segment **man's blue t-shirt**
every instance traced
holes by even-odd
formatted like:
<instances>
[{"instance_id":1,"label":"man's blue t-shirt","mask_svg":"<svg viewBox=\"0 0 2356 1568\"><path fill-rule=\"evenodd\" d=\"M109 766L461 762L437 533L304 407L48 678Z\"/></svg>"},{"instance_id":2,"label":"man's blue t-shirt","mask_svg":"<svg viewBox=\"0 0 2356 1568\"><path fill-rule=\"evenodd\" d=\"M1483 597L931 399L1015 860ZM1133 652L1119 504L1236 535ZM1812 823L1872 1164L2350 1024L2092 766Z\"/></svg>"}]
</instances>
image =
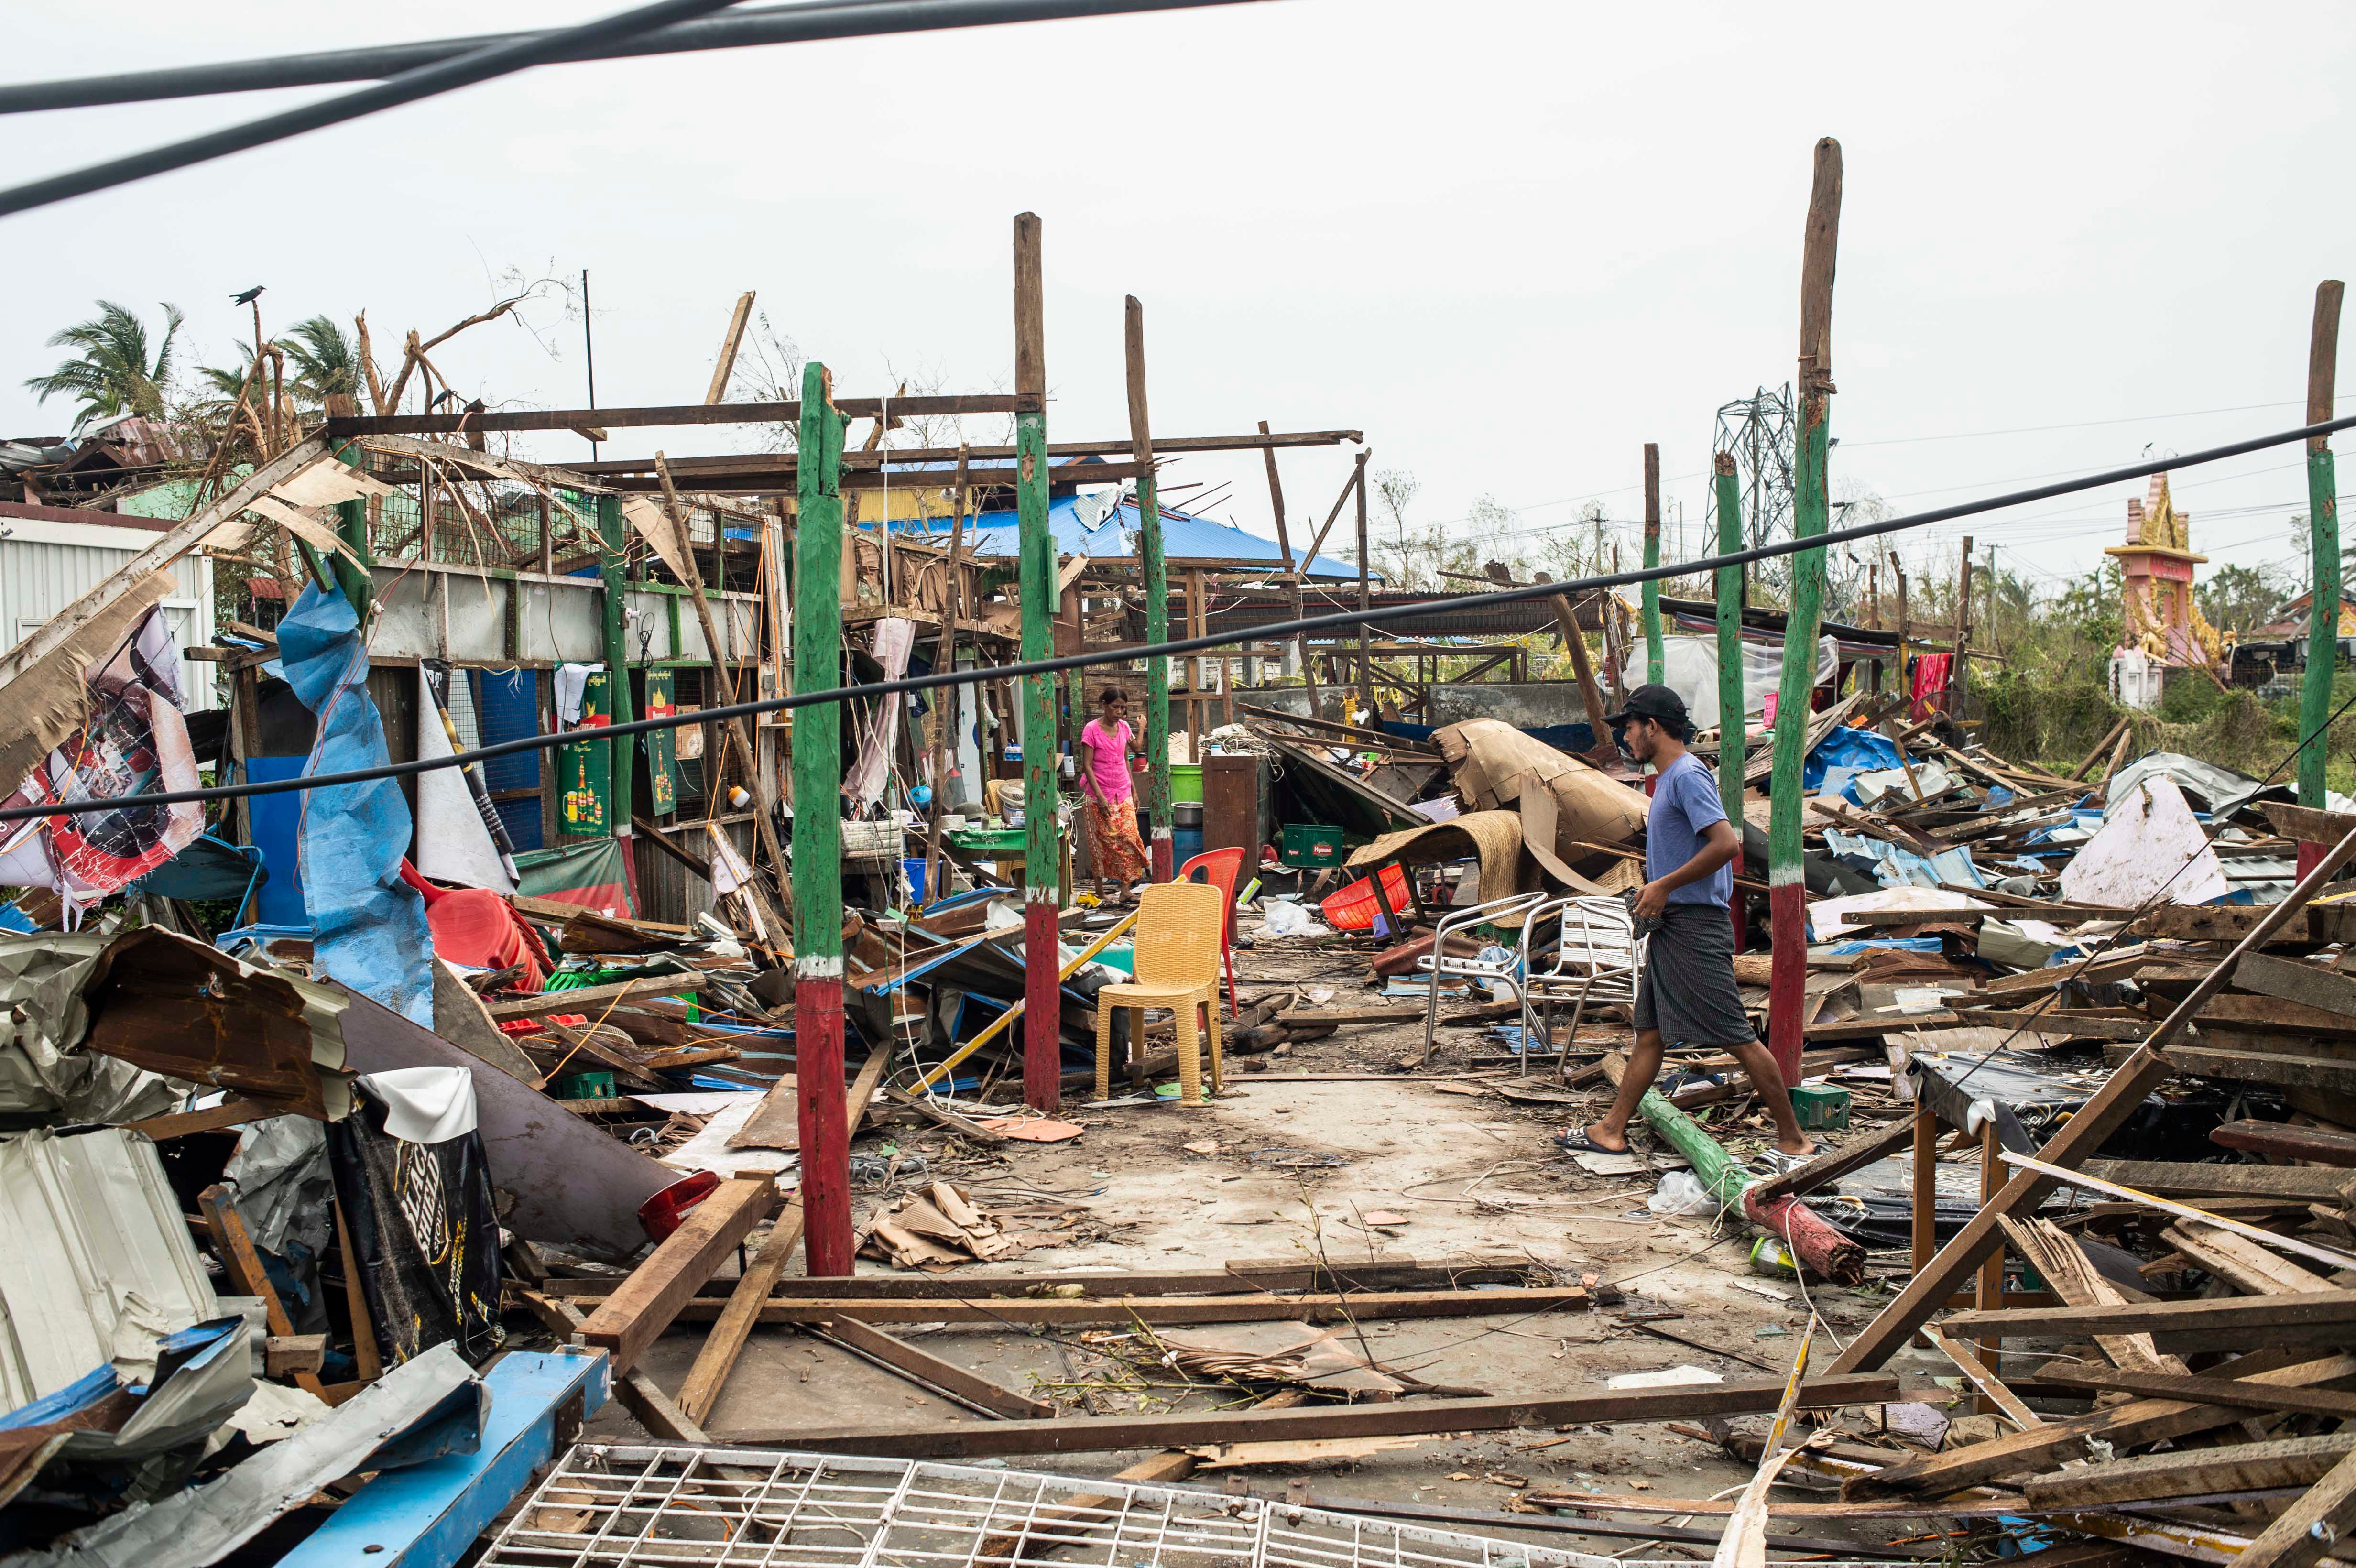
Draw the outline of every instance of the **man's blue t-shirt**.
<instances>
[{"instance_id":1,"label":"man's blue t-shirt","mask_svg":"<svg viewBox=\"0 0 2356 1568\"><path fill-rule=\"evenodd\" d=\"M1684 866L1701 849L1708 827L1727 819L1714 774L1695 754L1687 751L1656 776L1647 818L1646 880L1655 881ZM1733 892L1733 869L1730 861L1707 878L1672 891L1667 902L1725 905Z\"/></svg>"}]
</instances>

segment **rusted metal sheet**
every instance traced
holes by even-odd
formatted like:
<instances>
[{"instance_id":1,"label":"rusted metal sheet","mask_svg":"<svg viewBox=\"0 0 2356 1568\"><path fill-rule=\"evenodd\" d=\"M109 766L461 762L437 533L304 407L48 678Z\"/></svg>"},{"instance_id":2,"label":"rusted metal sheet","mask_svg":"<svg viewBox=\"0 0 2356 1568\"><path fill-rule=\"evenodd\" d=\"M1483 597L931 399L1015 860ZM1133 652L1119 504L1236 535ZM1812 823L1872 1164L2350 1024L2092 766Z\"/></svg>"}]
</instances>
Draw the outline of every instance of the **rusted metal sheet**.
<instances>
[{"instance_id":1,"label":"rusted metal sheet","mask_svg":"<svg viewBox=\"0 0 2356 1568\"><path fill-rule=\"evenodd\" d=\"M340 1020L348 993L242 962L208 945L152 927L120 937L102 953L83 996L91 1019L85 1048L175 1078L222 1087L323 1121L348 1115L351 1103Z\"/></svg>"}]
</instances>

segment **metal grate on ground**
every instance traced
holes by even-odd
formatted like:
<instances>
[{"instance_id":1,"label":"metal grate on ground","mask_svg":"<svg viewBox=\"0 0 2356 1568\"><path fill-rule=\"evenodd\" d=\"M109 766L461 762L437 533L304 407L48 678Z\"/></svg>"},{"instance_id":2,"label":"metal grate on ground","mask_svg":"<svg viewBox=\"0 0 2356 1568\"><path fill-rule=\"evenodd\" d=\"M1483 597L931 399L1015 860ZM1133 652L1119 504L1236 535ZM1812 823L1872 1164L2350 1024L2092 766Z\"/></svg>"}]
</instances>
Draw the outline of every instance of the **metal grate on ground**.
<instances>
[{"instance_id":1,"label":"metal grate on ground","mask_svg":"<svg viewBox=\"0 0 2356 1568\"><path fill-rule=\"evenodd\" d=\"M1648 1563L1411 1526L1243 1496L1050 1476L1028 1471L787 1452L583 1444L563 1457L479 1559L480 1568L960 1568L1036 1559L1053 1546L1055 1563L1077 1568L1192 1568L1216 1563L1262 1568L1694 1568L1689 1561Z\"/></svg>"}]
</instances>

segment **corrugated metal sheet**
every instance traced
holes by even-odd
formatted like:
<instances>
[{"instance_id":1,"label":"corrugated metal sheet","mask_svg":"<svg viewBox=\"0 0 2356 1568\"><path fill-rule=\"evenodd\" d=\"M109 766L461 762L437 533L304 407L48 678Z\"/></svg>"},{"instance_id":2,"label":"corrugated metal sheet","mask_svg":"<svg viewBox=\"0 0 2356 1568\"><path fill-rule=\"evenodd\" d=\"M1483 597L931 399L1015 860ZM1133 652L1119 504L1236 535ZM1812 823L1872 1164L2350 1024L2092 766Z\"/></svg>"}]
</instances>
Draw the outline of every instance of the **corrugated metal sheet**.
<instances>
[{"instance_id":1,"label":"corrugated metal sheet","mask_svg":"<svg viewBox=\"0 0 2356 1568\"><path fill-rule=\"evenodd\" d=\"M11 646L37 629L155 541L155 533L143 528L10 518L0 523L0 643ZM166 596L164 606L177 641L183 649L210 643L215 628L211 561L202 557L186 556L172 568L178 586ZM214 666L183 658L180 673L187 710L217 708Z\"/></svg>"},{"instance_id":2,"label":"corrugated metal sheet","mask_svg":"<svg viewBox=\"0 0 2356 1568\"><path fill-rule=\"evenodd\" d=\"M13 1409L63 1387L117 1355L119 1333L139 1349L137 1330L168 1333L219 1316L220 1307L153 1143L142 1136L111 1128L68 1136L36 1130L0 1145L0 1238L5 1238L5 1267L0 1267L0 1409Z\"/></svg>"}]
</instances>

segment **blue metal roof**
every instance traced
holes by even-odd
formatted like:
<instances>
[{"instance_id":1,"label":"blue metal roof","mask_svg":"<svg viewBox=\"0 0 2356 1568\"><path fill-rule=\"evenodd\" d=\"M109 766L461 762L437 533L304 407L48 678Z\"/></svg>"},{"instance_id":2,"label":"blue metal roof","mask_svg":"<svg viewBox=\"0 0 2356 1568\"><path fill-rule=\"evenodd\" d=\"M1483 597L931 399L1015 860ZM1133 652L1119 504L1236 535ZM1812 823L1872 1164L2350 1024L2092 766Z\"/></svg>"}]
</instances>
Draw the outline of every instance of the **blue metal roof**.
<instances>
[{"instance_id":1,"label":"blue metal roof","mask_svg":"<svg viewBox=\"0 0 2356 1568\"><path fill-rule=\"evenodd\" d=\"M1228 524L1164 507L1161 514L1165 558L1177 560L1263 562L1280 571L1281 558L1277 542ZM1094 559L1123 559L1136 556L1135 536L1141 526L1138 507L1126 499L1092 529L1081 520L1079 497L1065 496L1051 501L1048 519L1058 554L1083 554ZM964 548L977 557L1014 558L1019 552L1019 517L1013 510L985 511L967 520ZM905 518L893 523L895 532L922 532L946 545L954 523L949 517L931 517L921 522ZM1355 580L1356 565L1321 555L1305 569L1310 577Z\"/></svg>"}]
</instances>

